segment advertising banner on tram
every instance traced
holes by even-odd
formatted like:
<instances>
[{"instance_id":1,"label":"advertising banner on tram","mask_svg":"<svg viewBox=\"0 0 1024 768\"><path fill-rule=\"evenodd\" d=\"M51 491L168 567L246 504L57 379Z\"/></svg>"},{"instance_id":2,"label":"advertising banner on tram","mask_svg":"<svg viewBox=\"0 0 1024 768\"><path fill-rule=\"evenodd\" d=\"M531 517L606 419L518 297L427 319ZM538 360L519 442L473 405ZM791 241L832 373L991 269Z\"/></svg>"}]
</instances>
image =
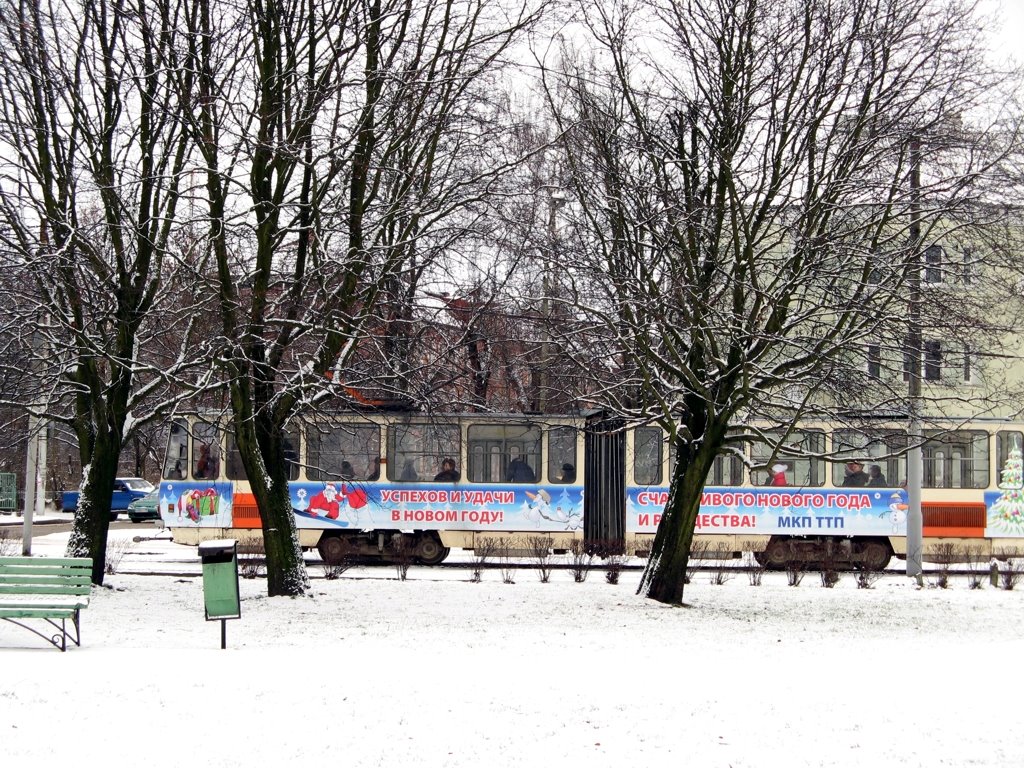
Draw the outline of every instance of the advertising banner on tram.
<instances>
[{"instance_id":1,"label":"advertising banner on tram","mask_svg":"<svg viewBox=\"0 0 1024 768\"><path fill-rule=\"evenodd\" d=\"M776 534L809 536L906 535L907 505L906 491L899 489L867 488L831 489L708 487L703 494L695 529L698 534ZM655 533L669 495L667 487L642 487L627 490L627 533Z\"/></svg>"}]
</instances>

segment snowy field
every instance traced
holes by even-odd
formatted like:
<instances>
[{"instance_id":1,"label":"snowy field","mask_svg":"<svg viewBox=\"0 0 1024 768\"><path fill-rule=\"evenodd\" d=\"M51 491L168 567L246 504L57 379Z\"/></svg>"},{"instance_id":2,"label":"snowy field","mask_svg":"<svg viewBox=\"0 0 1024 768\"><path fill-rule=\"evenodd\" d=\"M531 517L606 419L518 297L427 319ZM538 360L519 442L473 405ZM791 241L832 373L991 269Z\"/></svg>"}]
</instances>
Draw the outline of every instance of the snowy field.
<instances>
[{"instance_id":1,"label":"snowy field","mask_svg":"<svg viewBox=\"0 0 1024 768\"><path fill-rule=\"evenodd\" d=\"M869 590L857 589L849 574L833 589L823 589L815 572L788 588L784 574L766 574L763 586L753 588L742 573L720 586L701 573L687 591L688 609L662 606L634 595L640 572L629 570L615 587L596 569L582 585L560 570L545 584L524 567L508 585L495 570L471 584L468 570L415 568L400 582L393 567L354 568L330 582L312 565L313 594L301 599L266 598L264 581L242 580L242 619L227 623L227 650L220 650L220 624L204 621L197 551L152 539L135 543L83 614L83 645L62 654L24 630L0 621L0 766L44 765L171 766L598 766L1017 766L1024 763L1024 711L1020 708L1024 658L1024 588L969 590L962 576L948 590L918 589L905 577L889 574ZM35 554L62 554L66 533L35 538ZM111 533L116 539L156 530L138 527Z\"/></svg>"}]
</instances>

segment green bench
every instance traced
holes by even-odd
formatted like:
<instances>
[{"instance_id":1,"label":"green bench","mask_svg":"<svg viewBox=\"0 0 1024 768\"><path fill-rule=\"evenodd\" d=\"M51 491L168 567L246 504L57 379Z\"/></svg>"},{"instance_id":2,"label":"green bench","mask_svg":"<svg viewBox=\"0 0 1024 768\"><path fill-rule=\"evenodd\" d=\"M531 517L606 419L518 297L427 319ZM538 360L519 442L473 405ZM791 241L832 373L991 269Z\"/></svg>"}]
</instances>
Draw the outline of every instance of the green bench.
<instances>
[{"instance_id":1,"label":"green bench","mask_svg":"<svg viewBox=\"0 0 1024 768\"><path fill-rule=\"evenodd\" d=\"M0 557L0 618L29 630L64 652L68 637L80 647L80 611L88 605L91 583L92 558L5 557ZM21 620L41 618L60 633L51 635ZM73 625L74 635L69 633L68 620Z\"/></svg>"}]
</instances>

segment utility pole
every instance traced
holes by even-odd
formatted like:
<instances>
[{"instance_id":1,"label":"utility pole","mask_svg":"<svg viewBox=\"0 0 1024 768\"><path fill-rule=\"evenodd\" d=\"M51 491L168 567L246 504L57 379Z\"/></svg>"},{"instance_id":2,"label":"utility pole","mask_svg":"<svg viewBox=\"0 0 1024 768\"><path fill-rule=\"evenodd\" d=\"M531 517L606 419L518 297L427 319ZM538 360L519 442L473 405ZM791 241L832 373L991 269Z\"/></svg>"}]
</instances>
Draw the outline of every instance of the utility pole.
<instances>
[{"instance_id":1,"label":"utility pole","mask_svg":"<svg viewBox=\"0 0 1024 768\"><path fill-rule=\"evenodd\" d=\"M548 224L549 244L545 251L542 279L542 300L541 311L543 327L542 331L540 373L540 382L538 394L538 409L541 414L546 413L549 405L550 374L551 310L552 301L550 272L557 257L556 251L557 233L557 211L565 202L565 196L562 190L555 188L550 190Z\"/></svg>"},{"instance_id":2,"label":"utility pole","mask_svg":"<svg viewBox=\"0 0 1024 768\"><path fill-rule=\"evenodd\" d=\"M915 134L910 139L910 233L908 275L908 355L909 359L908 384L908 407L909 411L907 473L908 508L906 542L906 574L921 582L923 570L923 522L921 495L923 469L922 450L923 434L921 424L921 363L922 351L920 294L921 290L921 214L920 210L921 180L921 142Z\"/></svg>"},{"instance_id":3,"label":"utility pole","mask_svg":"<svg viewBox=\"0 0 1024 768\"><path fill-rule=\"evenodd\" d=\"M26 467L24 489L22 552L24 556L31 556L34 514L43 515L45 503L47 456L48 451L47 424L45 420L30 413L28 420L28 428L26 450ZM41 357L37 352L46 350L45 333L36 328L32 335L32 369L37 371ZM42 320L48 331L49 315ZM42 344L39 337L43 337Z\"/></svg>"},{"instance_id":4,"label":"utility pole","mask_svg":"<svg viewBox=\"0 0 1024 768\"><path fill-rule=\"evenodd\" d=\"M33 515L36 507L39 467L38 434L38 418L30 414L26 448L26 467L24 487L22 550L23 556L31 556L31 551L33 520Z\"/></svg>"}]
</instances>

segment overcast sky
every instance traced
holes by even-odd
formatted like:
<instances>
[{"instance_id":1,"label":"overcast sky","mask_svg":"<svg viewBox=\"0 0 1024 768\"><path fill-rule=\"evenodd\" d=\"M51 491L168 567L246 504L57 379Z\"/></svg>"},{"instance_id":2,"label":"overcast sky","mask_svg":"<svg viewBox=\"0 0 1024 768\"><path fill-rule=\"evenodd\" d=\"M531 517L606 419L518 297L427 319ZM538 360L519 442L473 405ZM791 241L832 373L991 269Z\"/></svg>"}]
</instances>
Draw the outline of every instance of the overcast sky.
<instances>
[{"instance_id":1,"label":"overcast sky","mask_svg":"<svg viewBox=\"0 0 1024 768\"><path fill-rule=\"evenodd\" d=\"M996 52L1004 56L1012 56L1019 62L1024 60L1024 0L984 0L982 5L987 11L998 15L999 19L995 31Z\"/></svg>"}]
</instances>

